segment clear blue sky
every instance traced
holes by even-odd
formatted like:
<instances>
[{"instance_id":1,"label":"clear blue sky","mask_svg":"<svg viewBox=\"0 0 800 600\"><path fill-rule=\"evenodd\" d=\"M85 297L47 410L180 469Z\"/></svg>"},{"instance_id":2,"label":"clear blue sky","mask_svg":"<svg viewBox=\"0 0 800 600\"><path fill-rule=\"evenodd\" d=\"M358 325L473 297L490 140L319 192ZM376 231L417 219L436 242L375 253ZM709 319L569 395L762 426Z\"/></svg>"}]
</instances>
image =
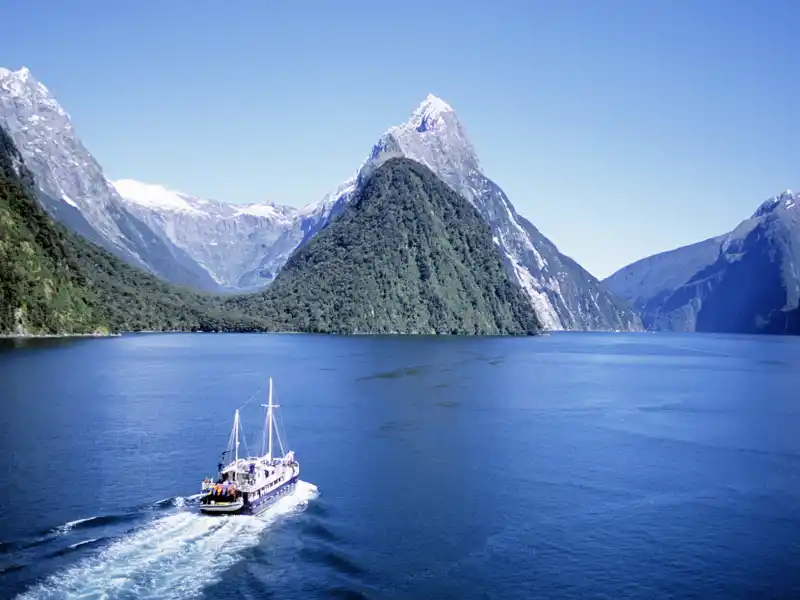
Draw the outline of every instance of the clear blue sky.
<instances>
[{"instance_id":1,"label":"clear blue sky","mask_svg":"<svg viewBox=\"0 0 800 600\"><path fill-rule=\"evenodd\" d=\"M298 206L318 199L353 173L383 130L404 120L429 91L451 103L470 133L488 175L506 190L515 206L563 250L599 277L643 256L727 231L755 210L763 198L800 184L800 53L796 48L800 3L792 0L609 0L378 2L291 1L215 2L177 0L97 1L0 0L3 23L0 59L7 68L27 67L54 92L73 119L79 135L112 179L128 177L234 203L267 199Z\"/></svg>"}]
</instances>

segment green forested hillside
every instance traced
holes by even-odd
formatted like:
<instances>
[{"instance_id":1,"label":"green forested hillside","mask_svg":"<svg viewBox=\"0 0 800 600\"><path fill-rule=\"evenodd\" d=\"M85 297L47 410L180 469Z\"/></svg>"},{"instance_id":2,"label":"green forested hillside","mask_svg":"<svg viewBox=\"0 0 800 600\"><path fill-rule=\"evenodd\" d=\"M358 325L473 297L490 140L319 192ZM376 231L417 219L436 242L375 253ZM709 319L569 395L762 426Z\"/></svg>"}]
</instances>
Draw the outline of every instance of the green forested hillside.
<instances>
[{"instance_id":1,"label":"green forested hillside","mask_svg":"<svg viewBox=\"0 0 800 600\"><path fill-rule=\"evenodd\" d=\"M488 225L468 202L455 193L427 168L407 159L390 159L370 176L341 216L294 253L270 287L264 293L232 299L228 305L265 316L276 328L323 332L364 333L527 334L539 331L539 324L532 307L516 284L510 282Z\"/></svg>"},{"instance_id":2,"label":"green forested hillside","mask_svg":"<svg viewBox=\"0 0 800 600\"><path fill-rule=\"evenodd\" d=\"M230 298L199 294L164 282L135 268L54 222L33 197L33 182L9 136L0 127L0 334L57 334L154 330L291 331L362 333L526 334L538 331L539 325L533 310L516 285L509 280L487 225L472 207L424 167L406 159L393 159L376 170L341 216L294 254L269 289L259 294Z\"/></svg>"},{"instance_id":3,"label":"green forested hillside","mask_svg":"<svg viewBox=\"0 0 800 600\"><path fill-rule=\"evenodd\" d=\"M29 330L33 332L54 333L64 331L84 333L103 329L106 324L96 318L84 280L71 264L58 231L30 193L32 182L28 173L24 170L21 157L6 133L0 128L0 333Z\"/></svg>"},{"instance_id":4,"label":"green forested hillside","mask_svg":"<svg viewBox=\"0 0 800 600\"><path fill-rule=\"evenodd\" d=\"M56 223L47 215L33 196L33 181L10 137L0 127L0 334L14 333L45 334L151 330L263 330L268 328L263 320L222 309L222 299L211 296L203 296L166 283L125 263Z\"/></svg>"}]
</instances>

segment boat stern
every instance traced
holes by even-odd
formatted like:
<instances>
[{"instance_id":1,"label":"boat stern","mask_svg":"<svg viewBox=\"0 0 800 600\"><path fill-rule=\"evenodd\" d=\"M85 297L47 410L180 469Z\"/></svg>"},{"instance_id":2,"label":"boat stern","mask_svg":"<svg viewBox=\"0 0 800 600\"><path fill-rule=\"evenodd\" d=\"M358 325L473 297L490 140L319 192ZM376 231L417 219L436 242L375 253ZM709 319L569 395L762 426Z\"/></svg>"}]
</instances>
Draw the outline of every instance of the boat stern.
<instances>
[{"instance_id":1,"label":"boat stern","mask_svg":"<svg viewBox=\"0 0 800 600\"><path fill-rule=\"evenodd\" d=\"M212 501L208 503L201 503L199 509L202 513L211 514L234 514L240 512L244 506L244 502L242 499L238 499L233 502L216 502Z\"/></svg>"}]
</instances>

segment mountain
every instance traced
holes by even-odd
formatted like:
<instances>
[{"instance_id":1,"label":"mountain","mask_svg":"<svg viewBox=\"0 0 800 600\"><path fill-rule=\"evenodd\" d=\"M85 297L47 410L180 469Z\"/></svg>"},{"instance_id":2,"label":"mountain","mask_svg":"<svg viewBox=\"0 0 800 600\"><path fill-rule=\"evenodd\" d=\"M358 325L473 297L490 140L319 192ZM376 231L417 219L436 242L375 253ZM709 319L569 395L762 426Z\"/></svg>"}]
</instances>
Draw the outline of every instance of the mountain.
<instances>
[{"instance_id":1,"label":"mountain","mask_svg":"<svg viewBox=\"0 0 800 600\"><path fill-rule=\"evenodd\" d=\"M46 210L57 220L133 265L143 268L168 280L205 290L214 290L218 287L211 276L180 249L163 238L156 236L148 226L129 212L113 186L105 177L100 166L79 140L68 115L44 85L36 80L26 67L16 71L0 68L0 123L10 135L35 178L38 187L36 195Z\"/></svg>"},{"instance_id":2,"label":"mountain","mask_svg":"<svg viewBox=\"0 0 800 600\"><path fill-rule=\"evenodd\" d=\"M645 326L664 330L743 333L800 333L800 311L798 305L800 292L800 197L789 190L762 203L753 215L727 234L641 260L616 272L603 283L642 312Z\"/></svg>"},{"instance_id":3,"label":"mountain","mask_svg":"<svg viewBox=\"0 0 800 600\"><path fill-rule=\"evenodd\" d=\"M5 132L0 128L0 334L23 333L30 329L36 332L72 331L81 333L104 332L101 321L94 317L88 292L83 281L78 280L72 273L56 233L48 227L49 220L30 192L33 183L29 173L25 171L21 156Z\"/></svg>"},{"instance_id":4,"label":"mountain","mask_svg":"<svg viewBox=\"0 0 800 600\"><path fill-rule=\"evenodd\" d=\"M229 297L196 293L168 283L129 264L51 219L34 195L35 181L7 132L0 126L0 334L68 334L152 330L191 331L283 331L502 334L536 333L539 328L535 313L517 286L508 279L488 226L471 206L422 166L407 160L390 161L377 170L339 217L294 254L267 293Z\"/></svg>"},{"instance_id":5,"label":"mountain","mask_svg":"<svg viewBox=\"0 0 800 600\"><path fill-rule=\"evenodd\" d=\"M33 177L9 135L0 126L0 334L47 334L104 333L112 331L161 330L223 330L238 331L267 330L266 322L258 317L249 317L223 306L219 298L197 294L163 282L154 276L139 270L53 221L35 197Z\"/></svg>"},{"instance_id":6,"label":"mountain","mask_svg":"<svg viewBox=\"0 0 800 600\"><path fill-rule=\"evenodd\" d=\"M128 179L112 182L129 211L150 227L164 242L180 248L211 276L221 289L240 291L263 288L272 279L302 238L295 226L297 209L268 203L237 205L198 198L159 186Z\"/></svg>"},{"instance_id":7,"label":"mountain","mask_svg":"<svg viewBox=\"0 0 800 600\"><path fill-rule=\"evenodd\" d=\"M231 300L232 305L249 313L260 313L282 328L296 327L305 331L352 333L492 334L534 334L541 329L534 310L517 284L511 281L489 227L477 210L441 181L427 168L403 157L387 160L364 178L354 196L331 223L292 255L273 283L261 294Z\"/></svg>"},{"instance_id":8,"label":"mountain","mask_svg":"<svg viewBox=\"0 0 800 600\"><path fill-rule=\"evenodd\" d=\"M354 176L320 201L299 211L298 217L304 243L344 209L370 174L384 162L395 157L408 158L426 166L453 190L465 198L491 227L494 241L502 253L507 270L520 285L534 307L541 323L548 329L597 330L641 330L641 321L629 306L609 293L600 282L571 259L560 253L555 245L524 218L518 215L507 196L499 186L483 174L477 155L467 134L452 108L439 98L429 94L406 123L390 128L378 141Z\"/></svg>"},{"instance_id":9,"label":"mountain","mask_svg":"<svg viewBox=\"0 0 800 600\"><path fill-rule=\"evenodd\" d=\"M132 264L176 283L207 291L252 291L269 284L294 250L305 243L339 214L371 172L391 157L406 157L427 166L443 181L472 204L492 228L494 240L503 253L506 267L527 295L547 329L641 329L640 320L632 310L571 259L561 254L555 245L524 218L518 215L503 190L483 174L473 145L452 108L440 99L429 95L406 123L391 128L381 136L354 176L319 201L297 209L265 203L243 206L201 199L153 185L127 180L110 183L93 157L79 141L69 117L48 90L24 68L16 72L0 69L0 116L34 174L43 206L58 220Z\"/></svg>"}]
</instances>

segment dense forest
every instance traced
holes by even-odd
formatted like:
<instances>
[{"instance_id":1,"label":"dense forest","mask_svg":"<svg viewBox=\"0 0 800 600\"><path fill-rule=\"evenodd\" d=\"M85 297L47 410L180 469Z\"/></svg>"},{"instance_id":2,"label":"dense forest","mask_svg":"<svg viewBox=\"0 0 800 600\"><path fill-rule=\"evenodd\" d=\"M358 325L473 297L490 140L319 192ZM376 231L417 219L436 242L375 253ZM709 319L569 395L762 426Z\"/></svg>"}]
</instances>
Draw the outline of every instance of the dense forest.
<instances>
[{"instance_id":1,"label":"dense forest","mask_svg":"<svg viewBox=\"0 0 800 600\"><path fill-rule=\"evenodd\" d=\"M34 181L24 165L20 154L7 134L0 126L0 333L33 334L97 333L150 330L252 331L268 329L265 320L246 316L224 305L223 299L194 293L164 282L131 266L54 222L34 197Z\"/></svg>"},{"instance_id":2,"label":"dense forest","mask_svg":"<svg viewBox=\"0 0 800 600\"><path fill-rule=\"evenodd\" d=\"M488 226L473 207L424 167L406 159L392 159L374 172L342 215L292 256L273 284L262 294L228 297L200 294L165 282L126 263L52 220L35 198L34 183L10 137L0 127L0 334L82 334L130 331L294 331L348 333L526 334L538 332L540 326L528 300L508 277Z\"/></svg>"},{"instance_id":3,"label":"dense forest","mask_svg":"<svg viewBox=\"0 0 800 600\"><path fill-rule=\"evenodd\" d=\"M319 332L350 333L495 334L533 334L541 329L535 313L518 286L510 281L489 227L474 207L435 176L429 169L408 159L392 158L371 174L342 214L292 255L271 286L260 294L233 298L228 304L244 311L264 315L276 328Z\"/></svg>"}]
</instances>

